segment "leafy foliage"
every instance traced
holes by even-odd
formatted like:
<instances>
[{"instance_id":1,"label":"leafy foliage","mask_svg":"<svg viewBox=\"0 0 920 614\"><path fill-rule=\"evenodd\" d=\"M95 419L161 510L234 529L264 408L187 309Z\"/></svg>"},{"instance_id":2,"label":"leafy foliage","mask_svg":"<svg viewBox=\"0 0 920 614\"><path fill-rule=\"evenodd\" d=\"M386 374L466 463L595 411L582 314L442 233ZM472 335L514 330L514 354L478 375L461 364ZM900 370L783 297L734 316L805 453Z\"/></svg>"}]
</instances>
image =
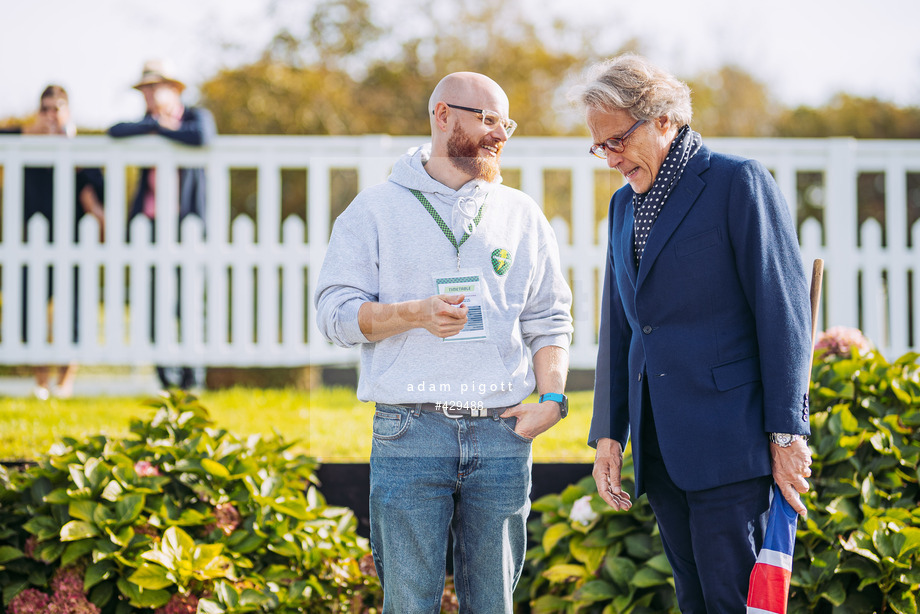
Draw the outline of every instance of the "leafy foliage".
<instances>
[{"instance_id":1,"label":"leafy foliage","mask_svg":"<svg viewBox=\"0 0 920 614\"><path fill-rule=\"evenodd\" d=\"M614 511L597 494L593 478L589 476L560 493L545 496L533 503L533 510L543 513L541 518L528 524L531 540L538 544L528 552L524 574L515 594L517 602L530 601L533 614L612 614L623 613L642 614L678 612L670 566L663 551L654 516L646 498L636 501L629 512ZM632 465L628 447L623 466L623 489L634 492ZM590 505L579 513L572 510Z\"/></svg>"},{"instance_id":2,"label":"leafy foliage","mask_svg":"<svg viewBox=\"0 0 920 614\"><path fill-rule=\"evenodd\" d=\"M85 595L98 611L121 613L152 608L164 613L184 611L180 606L207 612L361 612L363 599L376 600L378 580L362 571L361 558L369 556L366 541L355 534L356 522L351 510L327 506L315 485L315 460L288 452L291 445L279 437L252 436L244 441L212 425L207 412L194 397L178 392L154 402L156 412L150 421L133 420L130 436L119 441L100 435L81 441L66 438L32 469L0 474L4 488L0 496L0 579L5 607L22 612L24 600L35 604L41 593L53 590L60 570L78 570Z\"/></svg>"},{"instance_id":3,"label":"leafy foliage","mask_svg":"<svg viewBox=\"0 0 920 614\"><path fill-rule=\"evenodd\" d=\"M417 135L428 132L428 97L439 79L451 71L484 72L501 84L509 97L512 115L520 125L519 133L531 136L585 132L581 117L565 102L566 79L582 71L597 53L593 48L596 40L604 40L586 31L576 32L562 23L555 23L547 32L540 29L518 0L480 0L437 7L425 2L412 1L395 22L391 14L372 16L373 8L368 0L324 1L315 4L300 31L293 25L280 31L257 62L223 70L201 86L202 103L213 112L221 133L268 134L369 134ZM633 48L636 42L624 39L618 50Z\"/></svg>"},{"instance_id":4,"label":"leafy foliage","mask_svg":"<svg viewBox=\"0 0 920 614\"><path fill-rule=\"evenodd\" d=\"M427 101L439 78L452 71L469 70L485 73L502 85L509 97L512 117L519 123L520 136L586 135L583 119L565 100L570 84L591 62L629 50L642 52L643 42L607 26L616 20L617 8L612 6L609 21L577 26L563 18L550 22L545 15L537 15L519 0L470 0L460 3L402 0L399 8L366 0L322 0L304 5L304 17L286 20L257 62L226 68L210 78L201 86L202 103L213 112L221 133L254 134L371 134L416 135L428 132ZM920 133L920 109L841 93L824 106L785 108L772 97L767 86L736 65L729 64L714 70L679 77L687 80L693 92L694 128L706 137L741 136L916 138Z\"/></svg>"},{"instance_id":5,"label":"leafy foliage","mask_svg":"<svg viewBox=\"0 0 920 614\"><path fill-rule=\"evenodd\" d=\"M705 137L739 136L762 137L772 136L778 110L782 108L770 95L768 87L737 66L727 65L716 70L700 73L687 82L691 89L694 114L691 126Z\"/></svg>"},{"instance_id":6,"label":"leafy foliage","mask_svg":"<svg viewBox=\"0 0 920 614\"><path fill-rule=\"evenodd\" d=\"M826 137L849 136L860 138L920 138L920 106L900 107L892 103L874 98L868 98L839 93L826 104L820 107L801 106L783 111L775 122L775 136L790 137Z\"/></svg>"},{"instance_id":7,"label":"leafy foliage","mask_svg":"<svg viewBox=\"0 0 920 614\"><path fill-rule=\"evenodd\" d=\"M852 344L842 356L819 350L815 363L811 393L812 488L803 498L808 509L807 519L799 522L788 611L845 614L881 613L916 614L920 579L920 390L920 354L908 354L891 364L875 351ZM557 495L547 495L532 505L543 517L528 526L533 540L538 544L528 552L528 565L515 598L530 602L533 613L603 614L677 611L671 573L657 537L657 525L645 498L636 501L629 512L612 511L597 494L593 479L589 477ZM624 463L624 487L631 490L632 465L628 447Z\"/></svg>"},{"instance_id":8,"label":"leafy foliage","mask_svg":"<svg viewBox=\"0 0 920 614\"><path fill-rule=\"evenodd\" d=\"M831 356L815 365L811 397L812 409L813 488L805 498L809 512L807 520L799 525L793 570L790 610L843 613L876 611L916 614L920 577L920 489L917 482L920 475L920 354L907 354L890 365L878 352L853 349L848 356Z\"/></svg>"}]
</instances>

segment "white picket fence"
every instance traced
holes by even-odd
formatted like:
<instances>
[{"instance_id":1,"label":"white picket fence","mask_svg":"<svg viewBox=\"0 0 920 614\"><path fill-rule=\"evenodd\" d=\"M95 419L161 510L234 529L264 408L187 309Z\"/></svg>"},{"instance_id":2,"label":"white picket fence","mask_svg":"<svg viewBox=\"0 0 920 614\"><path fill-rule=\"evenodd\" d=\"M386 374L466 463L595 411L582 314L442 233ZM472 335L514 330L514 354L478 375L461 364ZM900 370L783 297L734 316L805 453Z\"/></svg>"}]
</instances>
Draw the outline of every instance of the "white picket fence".
<instances>
[{"instance_id":1,"label":"white picket fence","mask_svg":"<svg viewBox=\"0 0 920 614\"><path fill-rule=\"evenodd\" d=\"M331 228L331 171L354 168L360 189L384 180L395 158L424 139L377 135L358 137L269 137L223 136L205 150L179 146L154 137L118 140L100 136L69 138L0 136L0 166L3 170L0 258L0 364L54 364L75 360L83 364L273 366L355 364L358 353L329 345L316 330L312 294ZM811 218L801 226L802 255L808 266L818 256L826 261L825 297L820 321L823 326L859 326L890 358L920 347L920 224L915 224L908 245L910 207L920 207L920 199L908 195L908 175L920 172L920 143L913 141L858 141L851 139L707 139L712 149L759 159L770 168L795 213L799 173L821 173L825 205L823 226ZM515 138L505 148L503 168L520 172L520 187L541 202L548 172L570 174L570 220L553 219L563 263L573 284L575 332L571 356L572 367L593 368L596 350L599 292L605 249L605 221L597 221L595 181L604 181L603 198L609 196L611 181L603 162L587 154L588 138ZM159 205L155 244L146 220L136 220L130 244L125 239L128 167L157 167L157 194L176 194L178 167L205 167L208 179L207 230L194 217L186 220L179 243L175 208ZM87 215L81 223L79 243L73 243L75 167L105 167L107 239L100 245L95 221ZM32 219L27 243L22 241L23 167L54 167L55 243L48 245L46 220L38 215ZM857 179L861 172L883 174L886 245L882 245L882 226L873 219L858 226ZM257 169L257 219L240 216L230 222L230 169ZM297 215L281 220L281 169L307 169L307 231ZM28 267L27 341L22 338L22 267ZM73 340L74 269L78 278L78 342ZM50 329L46 303L49 266L55 290ZM151 341L150 318L154 319L156 338ZM177 270L181 270L181 288L177 288Z\"/></svg>"}]
</instances>

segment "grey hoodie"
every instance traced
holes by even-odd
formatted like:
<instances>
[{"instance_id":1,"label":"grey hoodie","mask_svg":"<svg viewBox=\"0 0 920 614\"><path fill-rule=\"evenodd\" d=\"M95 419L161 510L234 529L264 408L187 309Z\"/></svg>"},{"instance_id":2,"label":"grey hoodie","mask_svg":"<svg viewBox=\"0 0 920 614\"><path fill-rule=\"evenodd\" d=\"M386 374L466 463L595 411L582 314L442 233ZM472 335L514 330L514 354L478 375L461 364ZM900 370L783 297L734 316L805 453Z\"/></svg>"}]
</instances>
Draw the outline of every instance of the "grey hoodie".
<instances>
[{"instance_id":1,"label":"grey hoodie","mask_svg":"<svg viewBox=\"0 0 920 614\"><path fill-rule=\"evenodd\" d=\"M523 401L534 389L535 381L529 355L548 345L568 348L571 335L571 293L561 270L555 236L538 205L520 190L474 180L455 191L434 180L424 169L431 147L426 145L399 158L387 182L362 191L335 222L315 294L318 327L328 340L347 348L361 343L361 369L357 395L360 400L394 404L427 402L470 403L489 408L511 406ZM422 192L459 239L465 227L474 231L460 249L461 267L481 270L484 289L483 310L490 332L488 340L446 342L420 327L372 344L361 332L357 312L364 302L393 303L429 297L438 292L432 275L457 269L457 251L411 190ZM502 274L493 253L505 257L510 254L511 265ZM471 229L471 215L485 201L485 210L478 225Z\"/></svg>"}]
</instances>

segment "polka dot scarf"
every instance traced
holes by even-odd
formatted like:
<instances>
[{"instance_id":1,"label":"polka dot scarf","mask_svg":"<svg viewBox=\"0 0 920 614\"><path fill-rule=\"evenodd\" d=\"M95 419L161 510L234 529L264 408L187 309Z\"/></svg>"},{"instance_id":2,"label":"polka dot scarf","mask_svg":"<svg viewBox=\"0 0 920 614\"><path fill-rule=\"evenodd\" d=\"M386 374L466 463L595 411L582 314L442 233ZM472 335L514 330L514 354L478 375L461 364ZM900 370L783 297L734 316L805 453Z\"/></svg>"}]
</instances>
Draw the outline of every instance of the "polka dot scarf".
<instances>
[{"instance_id":1,"label":"polka dot scarf","mask_svg":"<svg viewBox=\"0 0 920 614\"><path fill-rule=\"evenodd\" d=\"M698 152L702 145L701 135L685 125L673 140L668 153L658 172L652 187L644 194L635 194L633 198L634 214L634 253L635 263L638 269L652 227L667 199L680 178L690 158Z\"/></svg>"}]
</instances>

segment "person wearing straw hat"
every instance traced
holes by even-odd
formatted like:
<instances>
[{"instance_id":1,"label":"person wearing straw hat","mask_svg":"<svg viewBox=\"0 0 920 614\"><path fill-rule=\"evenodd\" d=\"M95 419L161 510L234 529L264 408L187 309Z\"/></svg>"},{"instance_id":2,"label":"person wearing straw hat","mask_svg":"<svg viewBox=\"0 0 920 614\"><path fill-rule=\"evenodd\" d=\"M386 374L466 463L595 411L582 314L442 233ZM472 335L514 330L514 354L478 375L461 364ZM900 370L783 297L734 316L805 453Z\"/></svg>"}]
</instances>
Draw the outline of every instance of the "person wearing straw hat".
<instances>
[{"instance_id":1,"label":"person wearing straw hat","mask_svg":"<svg viewBox=\"0 0 920 614\"><path fill-rule=\"evenodd\" d=\"M116 138L154 134L191 146L207 146L217 133L212 114L204 108L182 105L181 94L186 88L185 84L174 76L170 64L163 60L151 60L144 64L140 80L132 86L143 94L146 105L146 114L140 121L118 123L109 128L108 134ZM205 169L180 169L179 223L192 213L205 221ZM134 216L142 214L153 220L156 215L155 180L155 169L143 169L129 216L129 222Z\"/></svg>"},{"instance_id":2,"label":"person wearing straw hat","mask_svg":"<svg viewBox=\"0 0 920 614\"><path fill-rule=\"evenodd\" d=\"M795 512L806 513L799 495L809 489L811 454L804 438L808 434L807 377L812 353L809 290L792 216L772 176L761 163L711 151L690 125L692 114L689 87L638 55L626 54L593 66L572 96L582 105L593 143L589 150L623 175L627 184L610 199L607 260L602 302L593 417L588 440L597 450L593 474L601 496L613 509L628 510L631 502L621 483L622 450L631 441L637 496L645 493L657 519L664 549L673 570L677 597L681 612L744 612L750 575L764 538L774 480Z\"/></svg>"},{"instance_id":3,"label":"person wearing straw hat","mask_svg":"<svg viewBox=\"0 0 920 614\"><path fill-rule=\"evenodd\" d=\"M146 106L145 116L139 121L118 123L109 128L108 135L117 138L152 134L159 135L187 146L207 146L217 133L212 114L204 108L184 105L180 96L187 86L176 77L171 64L165 60L150 60L144 64L139 81L132 86L143 94ZM190 215L195 215L205 222L206 184L205 170L201 168L179 168L178 218L181 238L181 224ZM143 168L128 218L130 239L130 224L134 217L142 215L150 219L155 240L156 207L165 205L156 194L156 168ZM178 387L184 389L199 388L204 385L204 368L157 366L157 372L164 388ZM151 321L151 338L154 337L153 321Z\"/></svg>"}]
</instances>

